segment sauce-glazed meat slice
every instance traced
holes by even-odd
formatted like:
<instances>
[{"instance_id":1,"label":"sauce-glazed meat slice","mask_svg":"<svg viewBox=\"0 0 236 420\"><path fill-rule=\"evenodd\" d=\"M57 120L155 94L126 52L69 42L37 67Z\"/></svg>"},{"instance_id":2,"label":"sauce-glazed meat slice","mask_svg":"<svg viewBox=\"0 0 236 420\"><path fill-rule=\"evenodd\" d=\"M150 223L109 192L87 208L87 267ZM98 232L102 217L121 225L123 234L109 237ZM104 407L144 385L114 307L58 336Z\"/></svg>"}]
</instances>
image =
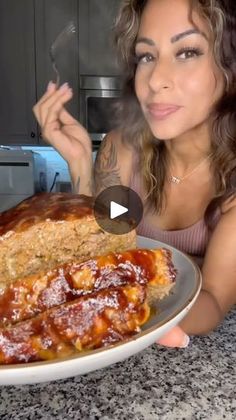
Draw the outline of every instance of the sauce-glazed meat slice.
<instances>
[{"instance_id":1,"label":"sauce-glazed meat slice","mask_svg":"<svg viewBox=\"0 0 236 420\"><path fill-rule=\"evenodd\" d=\"M95 291L124 285L147 284L155 298L160 298L169 292L174 283L176 271L171 260L171 252L165 249L150 250L140 249L136 249L120 253L112 253L88 260L82 263L74 263L66 264L48 272L42 272L16 281L8 286L0 295L0 327L6 326L32 317L52 307L59 305Z\"/></svg>"},{"instance_id":2,"label":"sauce-glazed meat slice","mask_svg":"<svg viewBox=\"0 0 236 420\"><path fill-rule=\"evenodd\" d=\"M145 286L136 284L135 286L128 286L112 288L92 293L86 296L82 296L74 301L46 311L32 319L22 322L10 327L0 329L0 364L22 363L26 362L46 360L67 356L76 351L88 350L106 346L118 342L131 336L135 333L139 331L139 327L148 319L150 312L149 307L146 301L146 293Z\"/></svg>"}]
</instances>

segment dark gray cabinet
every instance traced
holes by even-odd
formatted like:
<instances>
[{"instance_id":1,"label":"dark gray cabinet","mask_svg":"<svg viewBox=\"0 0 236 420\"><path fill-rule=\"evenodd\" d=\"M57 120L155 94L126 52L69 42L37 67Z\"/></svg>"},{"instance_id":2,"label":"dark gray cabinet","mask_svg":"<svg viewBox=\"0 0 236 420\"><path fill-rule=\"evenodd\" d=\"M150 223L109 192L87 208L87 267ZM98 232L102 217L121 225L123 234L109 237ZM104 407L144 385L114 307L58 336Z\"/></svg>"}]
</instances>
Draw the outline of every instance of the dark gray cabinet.
<instances>
[{"instance_id":1,"label":"dark gray cabinet","mask_svg":"<svg viewBox=\"0 0 236 420\"><path fill-rule=\"evenodd\" d=\"M66 41L62 43L56 54L56 60L60 75L60 83L68 82L72 88L74 92L73 100L66 106L70 113L76 118L78 118L78 84L79 80L78 65L78 26L77 22L78 16L78 4L77 0L35 0L35 15L36 63L37 85L37 97L40 98L45 91L49 80L55 80L55 74L53 70L49 55L49 50L51 45L57 36L69 22L73 21L75 28L75 33Z\"/></svg>"},{"instance_id":2,"label":"dark gray cabinet","mask_svg":"<svg viewBox=\"0 0 236 420\"><path fill-rule=\"evenodd\" d=\"M79 0L79 67L81 75L98 76L114 76L119 75L119 69L117 64L116 55L113 45L112 36L112 27L119 7L121 2L120 0Z\"/></svg>"},{"instance_id":3,"label":"dark gray cabinet","mask_svg":"<svg viewBox=\"0 0 236 420\"><path fill-rule=\"evenodd\" d=\"M57 53L57 61L61 77L61 83L68 82L74 91L74 97L67 107L75 118L79 118L79 87L80 75L95 76L115 76L120 74L116 61L116 56L112 44L112 27L121 0L0 0L0 81L1 85L0 106L0 144L23 145L38 145L43 144L32 110L33 106L45 91L49 81L55 78L49 56L49 49L51 44L67 23L73 20L76 27L76 35Z\"/></svg>"},{"instance_id":4,"label":"dark gray cabinet","mask_svg":"<svg viewBox=\"0 0 236 420\"><path fill-rule=\"evenodd\" d=\"M45 91L48 81L54 79L54 75L49 57L49 47L58 34L69 21L73 20L77 30L78 4L77 0L0 0L0 49L1 53L0 72L1 93L0 98L0 144L43 144L32 110L33 106ZM78 36L73 36L58 54L58 65L61 76L61 82L68 81L75 93L74 98L68 106L69 111L76 117L78 113Z\"/></svg>"},{"instance_id":5,"label":"dark gray cabinet","mask_svg":"<svg viewBox=\"0 0 236 420\"><path fill-rule=\"evenodd\" d=\"M37 142L37 128L35 120L32 113L32 107L36 100L35 56L34 10L34 1L30 0L0 0L0 82L1 86L0 105L0 144L31 144Z\"/></svg>"}]
</instances>

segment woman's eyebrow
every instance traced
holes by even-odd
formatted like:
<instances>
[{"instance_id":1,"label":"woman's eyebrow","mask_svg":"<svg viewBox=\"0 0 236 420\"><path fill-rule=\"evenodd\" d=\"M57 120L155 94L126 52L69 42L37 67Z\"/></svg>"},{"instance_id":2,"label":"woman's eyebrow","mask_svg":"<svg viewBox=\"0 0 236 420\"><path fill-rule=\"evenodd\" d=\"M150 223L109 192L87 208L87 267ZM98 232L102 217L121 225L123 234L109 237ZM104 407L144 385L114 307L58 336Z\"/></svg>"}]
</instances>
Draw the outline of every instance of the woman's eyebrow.
<instances>
[{"instance_id":1,"label":"woman's eyebrow","mask_svg":"<svg viewBox=\"0 0 236 420\"><path fill-rule=\"evenodd\" d=\"M190 29L175 35L170 39L172 44L173 43L176 42L185 37L194 34L198 34L202 36L208 41L208 37L207 36L204 32L197 29ZM154 41L152 39L144 37L139 37L136 41L136 45L139 43L144 43L150 46L154 46L156 45Z\"/></svg>"},{"instance_id":2,"label":"woman's eyebrow","mask_svg":"<svg viewBox=\"0 0 236 420\"><path fill-rule=\"evenodd\" d=\"M194 34L197 34L202 35L208 42L208 38L207 36L204 32L199 30L195 28L196 29L190 29L178 34L173 36L171 39L171 43L173 43L178 41L184 37Z\"/></svg>"},{"instance_id":3,"label":"woman's eyebrow","mask_svg":"<svg viewBox=\"0 0 236 420\"><path fill-rule=\"evenodd\" d=\"M136 41L136 46L139 43L144 43L150 46L155 46L155 42L149 38L143 37L139 37Z\"/></svg>"}]
</instances>

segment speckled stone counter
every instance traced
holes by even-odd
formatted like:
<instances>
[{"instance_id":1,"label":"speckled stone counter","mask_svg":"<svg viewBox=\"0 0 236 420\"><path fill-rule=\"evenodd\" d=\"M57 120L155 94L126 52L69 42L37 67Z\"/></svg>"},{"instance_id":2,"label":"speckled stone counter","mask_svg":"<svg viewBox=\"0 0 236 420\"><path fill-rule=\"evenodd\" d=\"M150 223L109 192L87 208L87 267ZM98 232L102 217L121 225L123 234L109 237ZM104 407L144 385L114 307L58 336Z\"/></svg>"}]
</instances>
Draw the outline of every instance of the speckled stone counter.
<instances>
[{"instance_id":1,"label":"speckled stone counter","mask_svg":"<svg viewBox=\"0 0 236 420\"><path fill-rule=\"evenodd\" d=\"M46 420L53 419L70 420L93 420L97 419L112 420L126 420L130 419L141 420L173 420L177 419L236 420L236 308L228 316L218 330L207 337L193 337L188 349L168 349L154 345L123 362L83 376L44 384L12 387L0 387L0 420L7 420L35 420L39 419Z\"/></svg>"}]
</instances>

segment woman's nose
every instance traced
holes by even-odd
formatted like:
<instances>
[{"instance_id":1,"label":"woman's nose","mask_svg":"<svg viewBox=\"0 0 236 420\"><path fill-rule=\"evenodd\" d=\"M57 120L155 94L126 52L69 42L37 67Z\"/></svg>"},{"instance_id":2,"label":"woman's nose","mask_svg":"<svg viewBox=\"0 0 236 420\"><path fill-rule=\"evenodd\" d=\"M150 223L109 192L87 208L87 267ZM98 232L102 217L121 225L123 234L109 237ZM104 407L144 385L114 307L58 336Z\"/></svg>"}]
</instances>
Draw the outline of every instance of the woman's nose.
<instances>
[{"instance_id":1,"label":"woman's nose","mask_svg":"<svg viewBox=\"0 0 236 420\"><path fill-rule=\"evenodd\" d=\"M173 70L171 67L170 63L162 62L158 61L155 65L150 75L149 82L149 86L152 91L156 93L158 93L160 90L169 88L170 89L174 86L174 81L173 76L174 78Z\"/></svg>"}]
</instances>

